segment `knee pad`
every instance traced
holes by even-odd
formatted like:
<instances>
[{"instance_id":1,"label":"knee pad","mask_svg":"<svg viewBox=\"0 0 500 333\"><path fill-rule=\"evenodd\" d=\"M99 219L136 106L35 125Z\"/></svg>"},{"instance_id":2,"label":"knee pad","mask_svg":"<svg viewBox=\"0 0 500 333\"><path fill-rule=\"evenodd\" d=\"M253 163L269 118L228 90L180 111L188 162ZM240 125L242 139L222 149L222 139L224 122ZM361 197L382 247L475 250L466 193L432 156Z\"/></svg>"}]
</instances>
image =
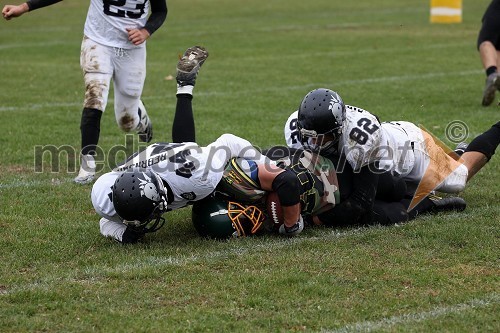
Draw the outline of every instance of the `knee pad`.
<instances>
[{"instance_id":1,"label":"knee pad","mask_svg":"<svg viewBox=\"0 0 500 333\"><path fill-rule=\"evenodd\" d=\"M132 113L122 113L117 120L119 126L121 130L128 133L136 129L140 122L140 119L137 111L134 115L133 111Z\"/></svg>"},{"instance_id":2,"label":"knee pad","mask_svg":"<svg viewBox=\"0 0 500 333\"><path fill-rule=\"evenodd\" d=\"M299 181L296 175L290 170L285 170L285 171L276 176L272 184L272 188L278 194L279 200L282 206L292 206L300 202L300 186Z\"/></svg>"}]
</instances>

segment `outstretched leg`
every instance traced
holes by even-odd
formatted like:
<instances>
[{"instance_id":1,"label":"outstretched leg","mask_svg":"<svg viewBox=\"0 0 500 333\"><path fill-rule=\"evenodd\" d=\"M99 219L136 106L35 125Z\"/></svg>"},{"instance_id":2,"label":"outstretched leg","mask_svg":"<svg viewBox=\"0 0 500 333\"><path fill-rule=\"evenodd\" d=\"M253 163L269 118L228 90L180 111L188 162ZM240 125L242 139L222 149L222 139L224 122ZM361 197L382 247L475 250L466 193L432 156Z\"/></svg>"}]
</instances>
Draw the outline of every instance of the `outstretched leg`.
<instances>
[{"instance_id":1,"label":"outstretched leg","mask_svg":"<svg viewBox=\"0 0 500 333\"><path fill-rule=\"evenodd\" d=\"M172 142L195 142L195 126L192 105L193 91L199 70L202 65L208 57L208 53L205 48L198 46L188 48L177 64L177 74L176 78L177 82L177 98L176 109L172 129Z\"/></svg>"},{"instance_id":2,"label":"outstretched leg","mask_svg":"<svg viewBox=\"0 0 500 333\"><path fill-rule=\"evenodd\" d=\"M462 156L463 164L468 168L468 176L467 180L470 180L491 158L494 154L496 149L500 143L500 120L488 130L471 141Z\"/></svg>"}]
</instances>

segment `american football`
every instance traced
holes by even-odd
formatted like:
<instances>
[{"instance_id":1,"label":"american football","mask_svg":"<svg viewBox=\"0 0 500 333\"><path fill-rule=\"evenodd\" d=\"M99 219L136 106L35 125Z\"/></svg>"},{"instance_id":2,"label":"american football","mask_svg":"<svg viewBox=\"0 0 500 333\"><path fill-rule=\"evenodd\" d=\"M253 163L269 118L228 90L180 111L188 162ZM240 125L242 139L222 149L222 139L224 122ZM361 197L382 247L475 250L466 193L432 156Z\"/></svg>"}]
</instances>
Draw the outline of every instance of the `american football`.
<instances>
[{"instance_id":1,"label":"american football","mask_svg":"<svg viewBox=\"0 0 500 333\"><path fill-rule=\"evenodd\" d=\"M266 200L267 212L269 216L269 218L272 222L272 227L274 230L278 230L281 225L284 221L284 219L281 205L279 199L278 194L275 192L269 192L269 193Z\"/></svg>"}]
</instances>

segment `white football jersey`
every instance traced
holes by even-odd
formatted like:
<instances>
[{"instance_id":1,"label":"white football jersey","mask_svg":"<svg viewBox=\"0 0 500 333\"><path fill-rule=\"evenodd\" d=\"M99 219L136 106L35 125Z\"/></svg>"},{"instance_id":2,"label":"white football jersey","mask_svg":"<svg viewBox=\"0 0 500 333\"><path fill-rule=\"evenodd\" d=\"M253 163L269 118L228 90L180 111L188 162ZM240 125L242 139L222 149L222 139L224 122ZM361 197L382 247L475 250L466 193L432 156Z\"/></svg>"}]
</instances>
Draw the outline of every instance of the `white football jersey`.
<instances>
[{"instance_id":1,"label":"white football jersey","mask_svg":"<svg viewBox=\"0 0 500 333\"><path fill-rule=\"evenodd\" d=\"M414 156L412 142L404 128L403 124L410 129L417 128L414 124L407 122L386 122L380 123L377 117L369 112L358 107L346 105L346 120L344 124L343 132L339 143L339 147L344 150L347 159L351 166L356 170L371 163L378 161L381 169L389 171L396 175L404 176L411 172L414 164Z\"/></svg>"},{"instance_id":2,"label":"white football jersey","mask_svg":"<svg viewBox=\"0 0 500 333\"><path fill-rule=\"evenodd\" d=\"M246 140L230 134L224 134L213 143L205 147L201 147L195 143L154 143L142 151L133 155L123 164L117 167L113 171L100 176L94 184L91 195L93 205L97 213L108 220L120 221L111 201L111 187L119 175L126 170L134 167L147 168L157 173L170 187L174 195L173 202L168 204L168 210L182 208L194 201L200 200L212 193L222 177L225 165L233 157L242 157L265 162L265 157Z\"/></svg>"},{"instance_id":3,"label":"white football jersey","mask_svg":"<svg viewBox=\"0 0 500 333\"><path fill-rule=\"evenodd\" d=\"M286 143L289 148L294 148L299 149L303 148L301 143L299 139L299 132L297 127L298 111L298 110L294 112L288 117L288 118L285 124L284 130L284 134Z\"/></svg>"},{"instance_id":4,"label":"white football jersey","mask_svg":"<svg viewBox=\"0 0 500 333\"><path fill-rule=\"evenodd\" d=\"M91 0L84 28L84 34L91 39L103 45L112 47L123 48L123 49L145 47L145 43L136 46L128 40L128 34L125 28L141 28L145 26L149 13L150 4L148 0L127 0L115 1Z\"/></svg>"},{"instance_id":5,"label":"white football jersey","mask_svg":"<svg viewBox=\"0 0 500 333\"><path fill-rule=\"evenodd\" d=\"M429 171L429 188L448 193L458 193L464 189L468 175L468 170L465 166L448 155L432 136L411 122L401 121L384 122L380 123L377 117L367 111L357 107L346 105L346 118L343 128L342 136L339 141L339 148L343 150L350 165L356 170L377 160L380 168L411 182L420 183ZM293 138L298 135L297 124L298 111L294 111L285 124L285 139L289 147L296 147ZM431 183L437 175L443 178L439 182Z\"/></svg>"}]
</instances>

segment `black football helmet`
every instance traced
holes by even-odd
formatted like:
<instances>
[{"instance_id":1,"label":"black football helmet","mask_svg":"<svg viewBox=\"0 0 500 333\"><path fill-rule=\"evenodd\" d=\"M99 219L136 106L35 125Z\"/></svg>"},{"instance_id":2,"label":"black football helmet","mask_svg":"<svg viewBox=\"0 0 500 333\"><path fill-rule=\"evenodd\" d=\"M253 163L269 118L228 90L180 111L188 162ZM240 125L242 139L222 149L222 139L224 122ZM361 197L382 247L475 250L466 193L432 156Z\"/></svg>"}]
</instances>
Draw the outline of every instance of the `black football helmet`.
<instances>
[{"instance_id":1,"label":"black football helmet","mask_svg":"<svg viewBox=\"0 0 500 333\"><path fill-rule=\"evenodd\" d=\"M264 227L263 224L266 218L262 210L255 205L248 205L228 200L217 195L212 195L201 200L194 202L192 209L192 221L195 228L200 236L218 239L224 239L234 237L242 237L256 234L262 232Z\"/></svg>"},{"instance_id":2,"label":"black football helmet","mask_svg":"<svg viewBox=\"0 0 500 333\"><path fill-rule=\"evenodd\" d=\"M342 127L346 117L346 110L345 105L340 96L334 91L324 88L321 88L310 91L303 99L298 110L298 121L299 139L304 147L315 152L334 153L338 148L338 142L342 133Z\"/></svg>"},{"instance_id":3,"label":"black football helmet","mask_svg":"<svg viewBox=\"0 0 500 333\"><path fill-rule=\"evenodd\" d=\"M139 228L144 232L152 232L157 230L163 226L165 219L161 216L167 209L167 196L165 186L161 178L154 171L143 169L136 168L126 171L117 177L112 188L112 199L113 205L118 215L122 218L124 223L133 227Z\"/></svg>"}]
</instances>

